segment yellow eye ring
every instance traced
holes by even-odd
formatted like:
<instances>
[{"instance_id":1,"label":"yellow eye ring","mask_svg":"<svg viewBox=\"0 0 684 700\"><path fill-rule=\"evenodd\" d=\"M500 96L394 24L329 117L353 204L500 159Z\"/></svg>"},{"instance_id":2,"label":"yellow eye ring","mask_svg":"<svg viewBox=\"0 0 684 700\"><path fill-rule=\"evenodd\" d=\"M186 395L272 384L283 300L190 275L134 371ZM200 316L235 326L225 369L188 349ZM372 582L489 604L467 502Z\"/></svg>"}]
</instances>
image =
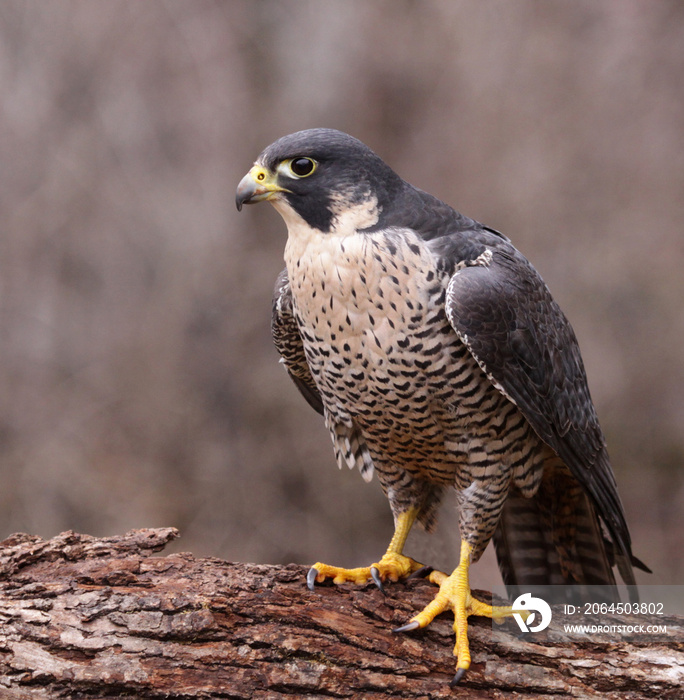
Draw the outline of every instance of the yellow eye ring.
<instances>
[{"instance_id":1,"label":"yellow eye ring","mask_svg":"<svg viewBox=\"0 0 684 700\"><path fill-rule=\"evenodd\" d=\"M302 178L310 176L316 169L317 163L313 159L306 157L298 157L290 160L288 164L289 166L288 170L291 175L297 178Z\"/></svg>"}]
</instances>

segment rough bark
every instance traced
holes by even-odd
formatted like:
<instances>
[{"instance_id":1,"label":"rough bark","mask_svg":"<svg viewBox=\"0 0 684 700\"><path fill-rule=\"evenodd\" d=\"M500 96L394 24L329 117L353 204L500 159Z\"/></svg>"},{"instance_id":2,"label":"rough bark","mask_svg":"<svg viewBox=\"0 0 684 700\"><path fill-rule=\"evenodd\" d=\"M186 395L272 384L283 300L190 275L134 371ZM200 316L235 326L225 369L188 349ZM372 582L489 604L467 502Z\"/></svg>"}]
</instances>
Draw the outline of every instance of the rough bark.
<instances>
[{"instance_id":1,"label":"rough bark","mask_svg":"<svg viewBox=\"0 0 684 700\"><path fill-rule=\"evenodd\" d=\"M621 641L595 634L579 643L568 640L562 630L563 617L555 610L552 626L531 641L521 638L513 621L493 629L488 620L472 619L469 633L474 664L461 685L452 691L448 685L454 671L452 622L444 615L428 629L409 635L392 634L391 628L407 621L414 612L429 601L435 588L423 580L390 585L387 597L372 586L322 586L313 594L306 589L304 567L237 564L188 554L156 555L178 532L171 528L132 531L123 536L100 539L68 531L48 541L20 533L0 543L0 698L16 699L69 698L275 698L294 697L429 698L456 697L479 698L681 698L684 675L684 633L681 619L667 618L668 635L656 642L647 637Z\"/></svg>"}]
</instances>

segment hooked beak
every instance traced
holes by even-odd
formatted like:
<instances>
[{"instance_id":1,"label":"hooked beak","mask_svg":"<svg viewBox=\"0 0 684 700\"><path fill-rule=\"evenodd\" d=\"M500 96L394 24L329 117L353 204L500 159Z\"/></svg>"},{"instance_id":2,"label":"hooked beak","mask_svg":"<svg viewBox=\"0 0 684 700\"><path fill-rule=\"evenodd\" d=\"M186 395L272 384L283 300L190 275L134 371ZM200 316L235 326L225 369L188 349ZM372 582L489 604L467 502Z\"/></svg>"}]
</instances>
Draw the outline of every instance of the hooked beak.
<instances>
[{"instance_id":1,"label":"hooked beak","mask_svg":"<svg viewBox=\"0 0 684 700\"><path fill-rule=\"evenodd\" d=\"M289 191L278 185L276 181L276 175L272 173L261 165L254 165L250 171L244 176L237 187L236 196L236 205L239 212L244 204L250 204L259 202L270 198L274 195L280 192L285 192Z\"/></svg>"}]
</instances>

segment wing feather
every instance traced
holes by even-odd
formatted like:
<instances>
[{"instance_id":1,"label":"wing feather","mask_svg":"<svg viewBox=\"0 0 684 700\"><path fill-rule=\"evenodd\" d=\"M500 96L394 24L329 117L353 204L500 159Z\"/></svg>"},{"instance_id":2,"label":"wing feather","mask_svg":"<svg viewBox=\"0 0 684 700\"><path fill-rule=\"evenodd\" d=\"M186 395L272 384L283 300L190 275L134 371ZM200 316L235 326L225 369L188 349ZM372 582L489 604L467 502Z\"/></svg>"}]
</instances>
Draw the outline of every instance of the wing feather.
<instances>
[{"instance_id":1,"label":"wing feather","mask_svg":"<svg viewBox=\"0 0 684 700\"><path fill-rule=\"evenodd\" d=\"M357 467L365 481L371 481L374 471L374 465L363 436L353 423L343 423L334 419L326 410L320 393L310 370L302 338L298 328L293 309L293 302L287 270L283 270L277 278L274 290L271 327L274 343L291 378L309 405L326 419L326 424L330 430L337 460L340 467L345 464L351 468Z\"/></svg>"},{"instance_id":2,"label":"wing feather","mask_svg":"<svg viewBox=\"0 0 684 700\"><path fill-rule=\"evenodd\" d=\"M605 441L588 388L585 371L574 331L537 272L525 257L504 239L490 241L489 254L457 264L447 289L446 310L450 323L494 385L515 403L540 438L557 453L589 495L612 537L622 552L631 560L631 541L605 445Z\"/></svg>"},{"instance_id":3,"label":"wing feather","mask_svg":"<svg viewBox=\"0 0 684 700\"><path fill-rule=\"evenodd\" d=\"M307 360L302 339L297 326L293 311L292 296L286 269L277 276L273 297L271 330L274 342L289 375L301 393L312 408L320 414L324 416L324 409L322 399L311 373Z\"/></svg>"}]
</instances>

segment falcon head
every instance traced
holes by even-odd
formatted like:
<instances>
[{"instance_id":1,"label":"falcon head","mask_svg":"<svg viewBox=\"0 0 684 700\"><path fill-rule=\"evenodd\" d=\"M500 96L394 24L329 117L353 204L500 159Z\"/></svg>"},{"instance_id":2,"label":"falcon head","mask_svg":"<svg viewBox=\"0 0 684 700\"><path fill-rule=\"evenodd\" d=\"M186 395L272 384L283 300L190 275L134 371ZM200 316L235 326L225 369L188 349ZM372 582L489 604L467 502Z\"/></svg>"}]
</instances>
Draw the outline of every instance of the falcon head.
<instances>
[{"instance_id":1,"label":"falcon head","mask_svg":"<svg viewBox=\"0 0 684 700\"><path fill-rule=\"evenodd\" d=\"M389 210L393 199L407 184L369 148L359 140L337 130L319 128L297 132L280 138L263 151L248 174L239 183L236 195L236 204L239 211L243 205L269 200L289 225L304 224L323 233L345 233L377 226L383 210Z\"/></svg>"}]
</instances>

